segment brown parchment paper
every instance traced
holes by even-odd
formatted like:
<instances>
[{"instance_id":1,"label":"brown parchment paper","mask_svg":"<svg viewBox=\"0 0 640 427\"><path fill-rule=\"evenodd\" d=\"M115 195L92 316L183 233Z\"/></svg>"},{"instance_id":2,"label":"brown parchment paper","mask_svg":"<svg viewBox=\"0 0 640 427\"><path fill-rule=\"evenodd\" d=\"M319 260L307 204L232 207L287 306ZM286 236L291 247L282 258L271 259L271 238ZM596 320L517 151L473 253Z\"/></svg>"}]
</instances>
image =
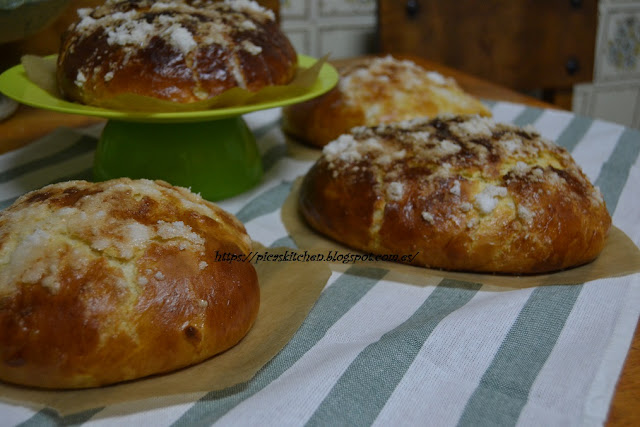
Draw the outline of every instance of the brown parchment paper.
<instances>
[{"instance_id":1,"label":"brown parchment paper","mask_svg":"<svg viewBox=\"0 0 640 427\"><path fill-rule=\"evenodd\" d=\"M554 273L523 276L454 272L426 268L392 262L361 262L390 270L395 277L408 284L425 285L432 283L431 277L447 278L489 285L496 289L515 289L551 285L564 285L579 284L599 279L625 276L634 273L640 272L640 250L626 234L616 227L612 227L605 247L597 260L585 265ZM308 225L298 209L298 199L302 178L298 178L292 185L292 189L281 210L282 220L289 234L299 248L315 254L325 254L335 251L342 254L361 253L320 234ZM338 271L344 271L351 265L331 263L331 269Z\"/></svg>"},{"instance_id":2,"label":"brown parchment paper","mask_svg":"<svg viewBox=\"0 0 640 427\"><path fill-rule=\"evenodd\" d=\"M300 95L309 89L316 81L322 67L327 60L328 55L319 59L308 67L298 66L293 80L288 85L280 85L268 86L257 92L252 92L239 88L232 88L215 97L200 102L188 103L179 103L136 94L124 94L101 100L93 106L122 111L151 112L168 112L195 111L244 105L282 99ZM56 79L56 66L57 56L40 57L33 55L26 55L21 58L22 65L29 80L53 96L61 100L63 99L58 90Z\"/></svg>"},{"instance_id":3,"label":"brown parchment paper","mask_svg":"<svg viewBox=\"0 0 640 427\"><path fill-rule=\"evenodd\" d=\"M260 308L256 322L244 339L233 348L201 363L175 372L100 388L62 391L41 390L0 383L0 400L24 406L37 407L44 405L53 409L62 415L120 403L172 395L214 391L219 390L248 381L289 342L315 303L331 274L328 264L317 262L310 263L282 262L257 262L255 266L259 279L261 294ZM269 254L292 252L292 248L268 248ZM254 244L254 250L267 251L259 244Z\"/></svg>"}]
</instances>

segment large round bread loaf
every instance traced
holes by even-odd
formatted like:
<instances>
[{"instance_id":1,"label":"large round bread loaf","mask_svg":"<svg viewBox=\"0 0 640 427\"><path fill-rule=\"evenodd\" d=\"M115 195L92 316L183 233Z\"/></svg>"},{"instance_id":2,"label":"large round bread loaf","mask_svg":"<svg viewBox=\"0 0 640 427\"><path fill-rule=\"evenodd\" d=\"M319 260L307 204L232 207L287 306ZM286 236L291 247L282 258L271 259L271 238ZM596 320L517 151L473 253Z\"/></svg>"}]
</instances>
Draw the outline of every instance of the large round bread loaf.
<instances>
[{"instance_id":1,"label":"large round bread loaf","mask_svg":"<svg viewBox=\"0 0 640 427\"><path fill-rule=\"evenodd\" d=\"M478 100L461 89L454 79L445 77L437 72L426 70L412 61L397 59L391 56L365 58L359 61L350 61L338 66L340 77L338 85L328 93L312 100L283 108L283 130L288 134L311 145L322 147L342 134L357 126L370 126L422 117L431 117L445 113L491 115L490 111Z\"/></svg>"},{"instance_id":2,"label":"large round bread loaf","mask_svg":"<svg viewBox=\"0 0 640 427\"><path fill-rule=\"evenodd\" d=\"M169 2L108 0L101 7L80 10L80 20L65 33L58 59L57 78L60 91L67 98L81 103L101 106L116 95L133 94L182 103L191 103L206 100L236 86L254 92L266 86L286 84L292 80L297 66L296 52L276 21L273 12L249 0L229 0L222 2L207 0L173 0Z\"/></svg>"},{"instance_id":3,"label":"large round bread loaf","mask_svg":"<svg viewBox=\"0 0 640 427\"><path fill-rule=\"evenodd\" d=\"M0 215L0 380L23 385L50 388L77 388L98 386L170 371L199 362L233 346L245 336L256 318L259 305L259 290L256 272L251 264L244 262L216 262L216 254L249 254L251 242L241 223L234 217L183 188L173 187L164 182L122 179L98 183L75 181L54 184L24 195Z\"/></svg>"},{"instance_id":4,"label":"large round bread loaf","mask_svg":"<svg viewBox=\"0 0 640 427\"><path fill-rule=\"evenodd\" d=\"M303 180L300 197L301 211L310 225L320 232L353 248L378 254L416 255L413 263L428 267L454 270L524 274L556 271L592 261L603 249L611 221L601 194L588 180L566 150L541 137L535 130L497 123L488 118L473 116L448 116L367 128L357 128L324 147L323 154Z\"/></svg>"}]
</instances>

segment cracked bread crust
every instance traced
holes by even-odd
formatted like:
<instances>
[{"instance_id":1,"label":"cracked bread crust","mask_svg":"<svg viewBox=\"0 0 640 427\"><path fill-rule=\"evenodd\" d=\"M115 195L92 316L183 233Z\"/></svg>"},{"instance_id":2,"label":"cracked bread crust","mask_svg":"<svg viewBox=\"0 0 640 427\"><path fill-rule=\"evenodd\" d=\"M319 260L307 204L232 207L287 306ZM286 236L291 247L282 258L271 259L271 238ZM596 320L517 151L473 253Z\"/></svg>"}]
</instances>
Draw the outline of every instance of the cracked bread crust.
<instances>
[{"instance_id":1,"label":"cracked bread crust","mask_svg":"<svg viewBox=\"0 0 640 427\"><path fill-rule=\"evenodd\" d=\"M454 79L445 77L436 72L428 71L411 61L397 59L391 56L368 58L339 67L340 80L337 86L325 95L308 101L283 108L283 129L286 133L311 145L321 147L357 126L371 126L423 117L432 117L443 113L492 115L490 111L478 100L461 89Z\"/></svg>"},{"instance_id":2,"label":"cracked bread crust","mask_svg":"<svg viewBox=\"0 0 640 427\"><path fill-rule=\"evenodd\" d=\"M236 87L255 92L267 86L287 84L293 79L297 65L297 55L289 40L279 27L273 12L250 0L232 0L221 2L206 0L173 0L169 2L107 0L105 4L94 9L79 9L79 20L65 33L58 58L57 75L58 87L65 98L85 104L100 106L116 95L133 94L186 104L206 100Z\"/></svg>"},{"instance_id":3,"label":"cracked bread crust","mask_svg":"<svg viewBox=\"0 0 640 427\"><path fill-rule=\"evenodd\" d=\"M302 214L314 229L353 248L377 254L416 254L414 264L438 269L494 273L525 274L551 272L587 263L596 258L603 248L611 225L611 219L599 190L592 185L566 150L541 137L534 129L496 123L492 119L476 116L443 116L431 120L421 119L389 125L356 128L324 147L322 156L309 171L302 183L299 204Z\"/></svg>"},{"instance_id":4,"label":"cracked bread crust","mask_svg":"<svg viewBox=\"0 0 640 427\"><path fill-rule=\"evenodd\" d=\"M235 345L249 330L258 314L259 290L256 272L251 264L244 262L215 262L216 253L248 254L252 244L243 226L236 218L184 188L174 187L164 182L123 178L99 183L76 181L54 184L24 195L0 215L0 379L11 383L46 388L78 388L99 386L170 371L202 361Z\"/></svg>"}]
</instances>

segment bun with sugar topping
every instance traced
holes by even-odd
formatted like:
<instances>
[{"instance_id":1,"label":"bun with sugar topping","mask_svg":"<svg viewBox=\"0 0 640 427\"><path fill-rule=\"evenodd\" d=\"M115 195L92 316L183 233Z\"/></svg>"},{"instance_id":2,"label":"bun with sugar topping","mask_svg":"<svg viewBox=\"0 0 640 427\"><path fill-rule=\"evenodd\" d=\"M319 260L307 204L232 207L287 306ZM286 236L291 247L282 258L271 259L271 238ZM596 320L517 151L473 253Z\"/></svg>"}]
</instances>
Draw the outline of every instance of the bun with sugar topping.
<instances>
[{"instance_id":1,"label":"bun with sugar topping","mask_svg":"<svg viewBox=\"0 0 640 427\"><path fill-rule=\"evenodd\" d=\"M496 123L490 118L451 115L378 126L356 128L324 147L322 156L305 176L301 188L299 203L302 214L314 229L353 248L377 254L416 254L414 264L434 268L463 271L520 274L551 272L587 263L595 259L604 247L611 220L599 190L591 184L566 150L541 137L534 129Z\"/></svg>"},{"instance_id":2,"label":"bun with sugar topping","mask_svg":"<svg viewBox=\"0 0 640 427\"><path fill-rule=\"evenodd\" d=\"M216 262L216 253L244 255L250 252L251 242L243 226L236 218L184 188L174 187L164 182L122 178L99 183L73 181L54 184L24 195L0 215L0 380L16 384L46 388L79 388L99 386L175 370L204 360L233 346L243 338L256 319L259 305L259 289L256 271L248 262Z\"/></svg>"},{"instance_id":3,"label":"bun with sugar topping","mask_svg":"<svg viewBox=\"0 0 640 427\"><path fill-rule=\"evenodd\" d=\"M463 91L452 78L447 78L436 72L427 70L409 60L400 60L391 56L366 58L356 62L349 62L338 67L340 77L338 85L325 95L302 103L283 108L283 129L287 134L311 145L321 147L357 126L371 126L422 117L432 117L443 113L491 115L490 111L477 99Z\"/></svg>"},{"instance_id":4,"label":"bun with sugar topping","mask_svg":"<svg viewBox=\"0 0 640 427\"><path fill-rule=\"evenodd\" d=\"M273 12L250 0L228 0L221 2L210 0L129 1L107 0L105 4L93 9L79 9L80 19L64 35L58 60L57 73L58 88L65 98L85 104L100 106L108 105L107 100L119 95L132 94L185 104L206 100L236 87L255 92L267 86L287 84L293 79L297 65L297 55L289 40L279 27Z\"/></svg>"}]
</instances>

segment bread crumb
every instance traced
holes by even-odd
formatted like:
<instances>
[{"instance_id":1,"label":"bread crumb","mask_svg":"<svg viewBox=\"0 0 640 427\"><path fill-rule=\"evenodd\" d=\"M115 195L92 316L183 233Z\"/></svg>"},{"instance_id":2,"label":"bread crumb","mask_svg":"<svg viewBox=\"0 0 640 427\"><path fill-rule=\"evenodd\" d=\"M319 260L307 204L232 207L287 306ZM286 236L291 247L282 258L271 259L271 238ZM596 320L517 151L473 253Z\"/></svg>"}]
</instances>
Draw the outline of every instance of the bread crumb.
<instances>
[{"instance_id":1,"label":"bread crumb","mask_svg":"<svg viewBox=\"0 0 640 427\"><path fill-rule=\"evenodd\" d=\"M426 211L423 211L421 214L422 218L428 223L430 224L434 224L434 216L430 213Z\"/></svg>"},{"instance_id":2,"label":"bread crumb","mask_svg":"<svg viewBox=\"0 0 640 427\"><path fill-rule=\"evenodd\" d=\"M459 152L461 149L460 145L446 139L441 141L436 150L435 149L436 154L442 157L453 155Z\"/></svg>"},{"instance_id":3,"label":"bread crumb","mask_svg":"<svg viewBox=\"0 0 640 427\"><path fill-rule=\"evenodd\" d=\"M338 158L346 162L349 162L361 160L362 156L358 150L358 144L352 135L344 134L337 139L326 145L323 149L323 153L329 162Z\"/></svg>"},{"instance_id":4,"label":"bread crumb","mask_svg":"<svg viewBox=\"0 0 640 427\"><path fill-rule=\"evenodd\" d=\"M445 85L447 81L443 75L437 72L433 71L426 72L426 76L432 81L440 85Z\"/></svg>"},{"instance_id":5,"label":"bread crumb","mask_svg":"<svg viewBox=\"0 0 640 427\"><path fill-rule=\"evenodd\" d=\"M86 78L84 74L83 74L81 70L78 70L76 78L74 83L75 83L76 86L80 87L86 82Z\"/></svg>"},{"instance_id":6,"label":"bread crumb","mask_svg":"<svg viewBox=\"0 0 640 427\"><path fill-rule=\"evenodd\" d=\"M477 116L457 124L457 128L463 131L464 134L472 134L475 136L485 136L489 137L492 136L495 123L492 119L478 116Z\"/></svg>"},{"instance_id":7,"label":"bread crumb","mask_svg":"<svg viewBox=\"0 0 640 427\"><path fill-rule=\"evenodd\" d=\"M535 216L535 213L520 203L517 208L517 211L518 217L523 219L524 220L528 223L532 222Z\"/></svg>"},{"instance_id":8,"label":"bread crumb","mask_svg":"<svg viewBox=\"0 0 640 427\"><path fill-rule=\"evenodd\" d=\"M135 16L138 12L134 10L126 13L115 13L110 16L113 21L121 21L120 25L111 27L107 27L107 43L110 45L124 45L143 46L147 44L151 36L154 32L154 25L144 20L135 19Z\"/></svg>"},{"instance_id":9,"label":"bread crumb","mask_svg":"<svg viewBox=\"0 0 640 427\"><path fill-rule=\"evenodd\" d=\"M455 180L451 188L450 189L450 193L456 196L460 196L461 192L460 180Z\"/></svg>"},{"instance_id":10,"label":"bread crumb","mask_svg":"<svg viewBox=\"0 0 640 427\"><path fill-rule=\"evenodd\" d=\"M414 139L419 142L428 142L431 135L429 132L425 131L416 131L411 134Z\"/></svg>"},{"instance_id":11,"label":"bread crumb","mask_svg":"<svg viewBox=\"0 0 640 427\"><path fill-rule=\"evenodd\" d=\"M479 210L484 214L489 214L494 210L498 203L497 198L501 197L505 197L508 193L507 187L501 187L493 185L487 185L481 192L477 194L475 199L475 203Z\"/></svg>"},{"instance_id":12,"label":"bread crumb","mask_svg":"<svg viewBox=\"0 0 640 427\"><path fill-rule=\"evenodd\" d=\"M398 201L402 199L404 194L404 188L402 183L400 182L390 182L387 186L387 190L386 192L389 199L394 201Z\"/></svg>"},{"instance_id":13,"label":"bread crumb","mask_svg":"<svg viewBox=\"0 0 640 427\"><path fill-rule=\"evenodd\" d=\"M204 261L200 261L199 265L199 269L202 270L204 270L208 265L208 263Z\"/></svg>"},{"instance_id":14,"label":"bread crumb","mask_svg":"<svg viewBox=\"0 0 640 427\"><path fill-rule=\"evenodd\" d=\"M242 48L246 51L253 55L257 55L261 53L262 52L262 48L254 44L247 40L243 40L241 43Z\"/></svg>"},{"instance_id":15,"label":"bread crumb","mask_svg":"<svg viewBox=\"0 0 640 427\"><path fill-rule=\"evenodd\" d=\"M508 154L512 154L517 151L522 149L523 145L521 140L515 138L511 138L511 139L504 140L500 140L499 143L505 150Z\"/></svg>"},{"instance_id":16,"label":"bread crumb","mask_svg":"<svg viewBox=\"0 0 640 427\"><path fill-rule=\"evenodd\" d=\"M255 1L251 0L224 0L224 3L229 5L235 10L254 14L258 14L266 17L273 22L275 19L275 15L273 11L269 9L263 7Z\"/></svg>"},{"instance_id":17,"label":"bread crumb","mask_svg":"<svg viewBox=\"0 0 640 427\"><path fill-rule=\"evenodd\" d=\"M183 221L175 221L170 223L160 220L158 223L157 232L158 236L165 240L170 240L176 238L182 238L195 244L200 245L204 244L204 239L196 233L192 231L191 227L189 225L185 225Z\"/></svg>"},{"instance_id":18,"label":"bread crumb","mask_svg":"<svg viewBox=\"0 0 640 427\"><path fill-rule=\"evenodd\" d=\"M178 24L174 24L165 31L169 34L169 37L172 45L178 48L181 52L185 56L191 51L197 47L197 44L194 39L191 33L187 29L183 27Z\"/></svg>"}]
</instances>

